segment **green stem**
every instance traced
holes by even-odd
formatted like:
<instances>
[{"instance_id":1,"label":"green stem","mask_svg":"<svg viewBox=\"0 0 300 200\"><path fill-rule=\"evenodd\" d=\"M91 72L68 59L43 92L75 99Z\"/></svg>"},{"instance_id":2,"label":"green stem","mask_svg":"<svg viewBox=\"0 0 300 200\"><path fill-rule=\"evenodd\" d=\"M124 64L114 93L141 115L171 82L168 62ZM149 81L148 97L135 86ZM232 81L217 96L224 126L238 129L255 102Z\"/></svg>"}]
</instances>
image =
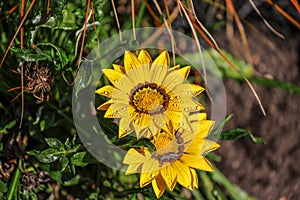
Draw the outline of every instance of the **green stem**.
<instances>
[{"instance_id":1,"label":"green stem","mask_svg":"<svg viewBox=\"0 0 300 200\"><path fill-rule=\"evenodd\" d=\"M140 9L136 23L136 28L139 28L141 26L141 22L142 22L146 6L146 2L144 0L141 4Z\"/></svg>"}]
</instances>

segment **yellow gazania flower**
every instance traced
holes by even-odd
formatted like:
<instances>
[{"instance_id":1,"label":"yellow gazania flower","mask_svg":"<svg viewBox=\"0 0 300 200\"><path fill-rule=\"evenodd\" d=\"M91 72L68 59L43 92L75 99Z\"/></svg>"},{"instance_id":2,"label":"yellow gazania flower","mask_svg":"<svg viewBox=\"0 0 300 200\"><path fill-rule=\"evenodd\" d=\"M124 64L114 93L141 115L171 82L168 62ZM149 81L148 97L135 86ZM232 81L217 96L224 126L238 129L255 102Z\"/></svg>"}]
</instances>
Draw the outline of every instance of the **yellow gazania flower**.
<instances>
[{"instance_id":1,"label":"yellow gazania flower","mask_svg":"<svg viewBox=\"0 0 300 200\"><path fill-rule=\"evenodd\" d=\"M150 137L153 133L157 133L166 123L167 121L171 120L175 127L182 127L188 130L191 128L186 121L186 113L203 109L202 105L193 99L197 95L205 89L200 86L192 84L184 83L190 71L190 65L182 68L178 65L172 68L168 68L170 63L170 59L167 51L163 51L153 62L149 54L145 50L141 50L137 58L133 53L126 51L124 57L124 67L119 65L113 64L113 69L104 69L103 72L113 85L107 85L97 90L96 93L110 98L111 99L98 107L97 110L107 110L104 117L109 118L120 118L119 125L119 138L123 137L135 131L137 138L143 136Z\"/></svg>"},{"instance_id":2,"label":"yellow gazania flower","mask_svg":"<svg viewBox=\"0 0 300 200\"><path fill-rule=\"evenodd\" d=\"M213 126L214 122L206 119L206 114L202 113L190 115L189 120L192 127L192 132L187 131L182 129L174 130L170 123L169 127L162 130L152 138L152 142L156 148L156 152L150 152L148 148L143 147L139 149L131 148L124 157L123 163L129 165L125 174L140 173L140 187L143 187L152 182L152 186L158 199L161 196L167 187L172 191L177 182L183 186L191 190L198 188L198 177L195 169L198 169L208 171L213 171L213 167L204 156L207 153L219 148L219 144L213 141L205 139L209 133Z\"/></svg>"}]
</instances>

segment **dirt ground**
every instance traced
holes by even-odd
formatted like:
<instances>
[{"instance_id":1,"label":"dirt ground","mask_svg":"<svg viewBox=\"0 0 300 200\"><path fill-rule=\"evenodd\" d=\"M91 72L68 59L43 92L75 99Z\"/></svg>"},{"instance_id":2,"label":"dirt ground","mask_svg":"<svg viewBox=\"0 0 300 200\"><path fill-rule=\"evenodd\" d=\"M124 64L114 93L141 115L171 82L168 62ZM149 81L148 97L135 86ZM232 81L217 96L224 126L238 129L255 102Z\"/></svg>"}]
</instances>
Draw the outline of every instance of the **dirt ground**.
<instances>
[{"instance_id":1,"label":"dirt ground","mask_svg":"<svg viewBox=\"0 0 300 200\"><path fill-rule=\"evenodd\" d=\"M300 199L300 131L300 95L295 94L279 89L266 87L254 84L255 88L268 115L263 116L254 97L249 88L246 84L241 84L232 80L227 80L225 83L227 98L227 113L235 115L226 126L225 129L241 127L250 130L254 135L263 137L268 144L257 144L252 142L250 138L244 138L233 141L225 141L221 142L221 148L216 152L223 157L222 162L217 165L231 181L252 195L259 199L268 200L296 200ZM256 27L269 39L273 46L267 42L260 36L250 31L247 32L250 48L253 55L254 61L255 74L260 77L268 77L292 83L300 87L300 32L286 22L277 24L277 28L287 37L284 41L269 31L263 23L259 23ZM224 34L215 34L216 39L221 46L233 53L229 40L225 38ZM242 50L242 44L237 43L237 49ZM236 36L239 37L238 32Z\"/></svg>"}]
</instances>

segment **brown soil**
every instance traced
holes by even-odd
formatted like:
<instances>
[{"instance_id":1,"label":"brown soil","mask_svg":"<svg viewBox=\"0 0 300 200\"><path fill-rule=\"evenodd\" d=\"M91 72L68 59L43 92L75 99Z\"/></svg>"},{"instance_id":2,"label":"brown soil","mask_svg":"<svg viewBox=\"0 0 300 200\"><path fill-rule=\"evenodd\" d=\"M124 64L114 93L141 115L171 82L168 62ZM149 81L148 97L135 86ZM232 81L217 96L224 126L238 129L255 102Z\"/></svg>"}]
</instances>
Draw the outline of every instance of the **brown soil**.
<instances>
[{"instance_id":1,"label":"brown soil","mask_svg":"<svg viewBox=\"0 0 300 200\"><path fill-rule=\"evenodd\" d=\"M222 162L217 165L231 181L252 195L259 199L268 200L295 200L300 199L300 136L300 125L299 121L300 117L300 95L294 94L277 88L269 88L259 85L253 84L262 102L268 116L263 116L255 99L248 86L228 79L225 83L227 98L227 113L235 115L226 126L225 129L241 127L249 130L257 136L261 136L266 140L267 144L259 144L252 142L250 138L244 138L233 141L224 141L220 142L222 147L216 152L223 157ZM300 43L299 30L297 30L285 22L285 25L279 24L278 29L286 35L286 40L282 40L269 31L263 23L256 26L270 41L273 45L267 42L261 37L248 30L247 33L250 49L253 55L255 72L258 77L272 77L275 79L290 82L300 87L300 58L299 53ZM221 47L228 47L227 50L238 56L232 49L239 49L241 54L243 54L243 46L238 42L236 47L229 47L230 41L225 38L224 34L215 34L216 39ZM239 37L238 32L235 37Z\"/></svg>"}]
</instances>

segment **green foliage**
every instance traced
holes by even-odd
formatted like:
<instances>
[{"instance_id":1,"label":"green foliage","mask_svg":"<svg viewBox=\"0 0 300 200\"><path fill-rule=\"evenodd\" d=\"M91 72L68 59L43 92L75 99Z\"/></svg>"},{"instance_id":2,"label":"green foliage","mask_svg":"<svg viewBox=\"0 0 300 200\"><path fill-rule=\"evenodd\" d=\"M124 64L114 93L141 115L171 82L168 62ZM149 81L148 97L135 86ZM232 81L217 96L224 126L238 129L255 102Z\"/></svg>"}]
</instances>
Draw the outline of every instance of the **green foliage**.
<instances>
[{"instance_id":1,"label":"green foliage","mask_svg":"<svg viewBox=\"0 0 300 200\"><path fill-rule=\"evenodd\" d=\"M86 152L78 152L81 147L81 145L75 143L76 136L75 134L73 138L70 142L68 137L64 144L60 142L61 141L55 138L45 138L46 142L50 148L46 149L42 151L35 150L29 151L27 153L36 157L40 162L45 163L51 163L57 161L58 159L61 165L61 171L64 171L68 166L75 174L75 166L85 167L88 164L83 161L84 159L85 154L86 156Z\"/></svg>"},{"instance_id":2,"label":"green foliage","mask_svg":"<svg viewBox=\"0 0 300 200\"><path fill-rule=\"evenodd\" d=\"M1 164L6 163L10 160L17 160L9 178L0 179L0 199L38 199L40 193L46 194L48 199L58 194L60 199L67 199L69 194L76 199L140 199L139 194L144 199L156 199L150 184L144 188L139 187L139 174L128 175L105 166L100 163L89 153L85 149L76 137L76 131L72 117L71 99L73 88L73 83L77 73L82 39L84 30L83 25L86 19L86 13L87 1L83 0L68 1L64 0L51 0L49 13L47 13L46 1L37 0L24 23L24 47L20 49L20 37L16 38L0 71L0 109L1 113L0 126L0 152ZM97 35L101 42L118 32L110 3L106 0L96 0L92 2L94 9L94 21L90 18L86 26L86 32L83 50L83 57L98 45ZM200 183L199 190L195 190L191 194L194 199L248 199L252 198L239 188L228 181L217 168L215 173L199 172ZM19 88L8 93L9 89L21 87L21 79L20 74L23 67L23 73L34 64L49 69L51 76L48 83L51 88L45 95L50 97L42 101L37 99L33 94L32 90L24 88L24 116L21 128L19 128L22 106L20 97L11 102L21 91ZM20 1L14 0L12 1L0 1L1 18L0 31L0 55L4 55L5 51L21 20L19 12L20 8L11 13L7 12ZM129 136L121 139L117 138L118 127L114 122L103 118L103 113L98 112L99 122L109 141L122 149L137 148L144 146L155 152L153 144L147 139L138 140L134 137ZM222 50L223 54L233 62L244 75L254 82L271 87L278 87L296 93L300 93L300 89L292 84L273 80L253 78L253 69L243 61ZM211 48L203 52L205 63L209 56L213 57L223 76L229 78L242 81L241 75L235 71ZM223 131L219 137L220 140L230 140L248 136L255 142L265 143L263 139L255 136L249 131L238 128L230 130ZM36 175L40 172L45 172L47 176L40 185L36 185L30 189L22 189L25 184L21 178L31 172ZM168 191L160 199L185 199L181 187L177 185L173 191ZM141 27L143 19L147 16L146 2L143 2L137 14L136 27ZM138 45L135 41L127 41L125 48L134 48ZM220 126L216 128L212 136L222 129L222 127L232 116L228 116ZM208 158L217 162L221 160L219 156L212 154L207 154ZM124 29L131 27L131 20L121 19L126 20L123 25ZM90 81L90 72L86 71L83 77L84 81ZM30 79L23 76L24 86L28 85ZM26 1L25 10L28 9L30 1ZM187 55L188 59L193 59L194 55ZM76 94L83 88L75 88ZM198 59L192 62L202 64ZM12 151L9 147L15 150L8 155L7 152Z\"/></svg>"}]
</instances>

